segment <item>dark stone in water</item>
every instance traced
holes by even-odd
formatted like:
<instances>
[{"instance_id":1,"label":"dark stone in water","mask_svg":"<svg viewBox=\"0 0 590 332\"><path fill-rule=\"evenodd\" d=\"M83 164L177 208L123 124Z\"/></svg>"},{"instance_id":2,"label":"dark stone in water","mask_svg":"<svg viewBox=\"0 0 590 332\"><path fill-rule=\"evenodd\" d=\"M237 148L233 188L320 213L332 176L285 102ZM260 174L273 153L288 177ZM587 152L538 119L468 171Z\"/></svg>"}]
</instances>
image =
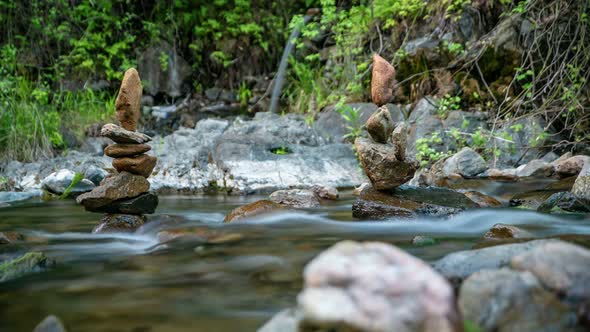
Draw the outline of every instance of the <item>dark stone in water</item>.
<instances>
[{"instance_id":1,"label":"dark stone in water","mask_svg":"<svg viewBox=\"0 0 590 332\"><path fill-rule=\"evenodd\" d=\"M145 223L146 217L142 215L118 214L106 214L101 220L99 224L93 229L92 233L101 233L124 232L133 232Z\"/></svg>"},{"instance_id":2,"label":"dark stone in water","mask_svg":"<svg viewBox=\"0 0 590 332\"><path fill-rule=\"evenodd\" d=\"M56 316L52 315L50 315L45 318L42 322L37 325L33 331L34 332L66 332L65 328L61 321Z\"/></svg>"},{"instance_id":3,"label":"dark stone in water","mask_svg":"<svg viewBox=\"0 0 590 332\"><path fill-rule=\"evenodd\" d=\"M46 255L40 252L30 252L18 258L0 264L0 282L2 282L20 277L23 275L34 272L38 272L51 265L52 262L48 259Z\"/></svg>"},{"instance_id":4,"label":"dark stone in water","mask_svg":"<svg viewBox=\"0 0 590 332\"><path fill-rule=\"evenodd\" d=\"M386 192L378 191L371 187L362 190L352 207L353 217L360 219L382 219L394 217L399 218L412 218L418 215L439 216L446 216L460 212L464 206L471 207L476 206L473 202L469 200L462 194L450 190L439 188L421 188L409 186L400 186L400 187ZM450 196L448 197L436 197L439 196ZM428 192L433 189L433 193ZM445 205L437 203L445 203Z\"/></svg>"},{"instance_id":5,"label":"dark stone in water","mask_svg":"<svg viewBox=\"0 0 590 332\"><path fill-rule=\"evenodd\" d=\"M149 182L142 176L124 172L120 173L107 177L102 181L100 186L94 188L91 192L78 196L77 201L78 203L83 205L88 209L97 209L110 204L114 201L136 197L148 191L150 186Z\"/></svg>"},{"instance_id":6,"label":"dark stone in water","mask_svg":"<svg viewBox=\"0 0 590 332\"><path fill-rule=\"evenodd\" d=\"M538 207L537 211L547 213L549 213L553 211L557 208L570 212L579 212L586 213L590 212L590 206L578 198L570 192L560 192L552 195Z\"/></svg>"},{"instance_id":7,"label":"dark stone in water","mask_svg":"<svg viewBox=\"0 0 590 332\"><path fill-rule=\"evenodd\" d=\"M128 199L118 200L104 206L95 208L91 207L86 207L86 210L93 212L115 213L130 214L150 214L154 213L159 202L158 197L155 192L151 191L136 197Z\"/></svg>"},{"instance_id":8,"label":"dark stone in water","mask_svg":"<svg viewBox=\"0 0 590 332\"><path fill-rule=\"evenodd\" d=\"M500 224L496 224L484 235L484 239L489 240L511 239L528 238L533 238L532 234L529 233L512 225Z\"/></svg>"},{"instance_id":9,"label":"dark stone in water","mask_svg":"<svg viewBox=\"0 0 590 332\"><path fill-rule=\"evenodd\" d=\"M260 200L255 202L239 207L229 212L224 218L224 222L228 223L243 219L246 219L254 216L271 213L284 208L283 206L272 201L268 200Z\"/></svg>"}]
</instances>

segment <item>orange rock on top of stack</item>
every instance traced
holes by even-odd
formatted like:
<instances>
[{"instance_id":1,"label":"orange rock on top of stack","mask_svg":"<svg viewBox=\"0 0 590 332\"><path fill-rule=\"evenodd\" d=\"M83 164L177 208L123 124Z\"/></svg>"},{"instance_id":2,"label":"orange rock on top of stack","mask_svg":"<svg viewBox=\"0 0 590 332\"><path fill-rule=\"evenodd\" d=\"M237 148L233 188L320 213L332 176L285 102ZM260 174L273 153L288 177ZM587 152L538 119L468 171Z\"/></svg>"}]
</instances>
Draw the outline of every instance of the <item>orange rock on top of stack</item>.
<instances>
[{"instance_id":1,"label":"orange rock on top of stack","mask_svg":"<svg viewBox=\"0 0 590 332\"><path fill-rule=\"evenodd\" d=\"M100 185L90 192L79 196L77 201L90 211L107 213L99 225L95 228L94 232L123 231L131 231L145 223L145 214L153 213L157 207L158 201L157 195L149 190L149 183L146 179L150 176L157 162L157 158L146 154L152 148L146 143L152 140L149 136L136 131L140 113L142 90L141 80L136 70L132 68L125 73L115 104L117 118L122 125L108 124L104 125L100 132L102 136L112 139L116 143L106 147L104 151L107 156L114 158L113 167L119 172L106 178Z\"/></svg>"}]
</instances>

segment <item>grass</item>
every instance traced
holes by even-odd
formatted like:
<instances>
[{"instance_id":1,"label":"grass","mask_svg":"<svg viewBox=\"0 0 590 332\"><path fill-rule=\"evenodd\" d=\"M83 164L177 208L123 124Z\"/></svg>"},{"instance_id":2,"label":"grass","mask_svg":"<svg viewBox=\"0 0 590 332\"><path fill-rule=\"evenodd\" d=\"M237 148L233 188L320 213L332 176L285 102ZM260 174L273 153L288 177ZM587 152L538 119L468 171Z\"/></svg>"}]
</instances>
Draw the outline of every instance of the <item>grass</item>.
<instances>
[{"instance_id":1,"label":"grass","mask_svg":"<svg viewBox=\"0 0 590 332\"><path fill-rule=\"evenodd\" d=\"M108 121L114 114L114 94L103 92L97 93L87 89L75 92L63 90L54 92L49 88L40 84L32 82L22 77L12 77L12 79L4 79L0 87L0 160L9 160L30 161L54 156L55 152L65 148L62 132L66 129L79 138L83 138L86 127L92 123Z\"/></svg>"}]
</instances>

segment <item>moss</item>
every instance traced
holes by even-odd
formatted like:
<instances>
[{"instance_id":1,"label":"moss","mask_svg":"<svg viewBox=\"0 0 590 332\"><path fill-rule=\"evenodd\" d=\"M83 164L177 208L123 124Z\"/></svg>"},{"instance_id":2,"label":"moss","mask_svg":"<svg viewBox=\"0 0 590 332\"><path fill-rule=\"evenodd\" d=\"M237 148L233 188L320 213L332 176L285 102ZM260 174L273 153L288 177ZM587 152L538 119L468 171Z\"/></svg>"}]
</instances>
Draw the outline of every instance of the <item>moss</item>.
<instances>
[{"instance_id":1,"label":"moss","mask_svg":"<svg viewBox=\"0 0 590 332\"><path fill-rule=\"evenodd\" d=\"M37 271L40 269L45 267L47 263L47 256L40 252L30 252L25 254L20 257L4 263L0 264L0 282L6 281L12 279L14 279L26 274Z\"/></svg>"}]
</instances>

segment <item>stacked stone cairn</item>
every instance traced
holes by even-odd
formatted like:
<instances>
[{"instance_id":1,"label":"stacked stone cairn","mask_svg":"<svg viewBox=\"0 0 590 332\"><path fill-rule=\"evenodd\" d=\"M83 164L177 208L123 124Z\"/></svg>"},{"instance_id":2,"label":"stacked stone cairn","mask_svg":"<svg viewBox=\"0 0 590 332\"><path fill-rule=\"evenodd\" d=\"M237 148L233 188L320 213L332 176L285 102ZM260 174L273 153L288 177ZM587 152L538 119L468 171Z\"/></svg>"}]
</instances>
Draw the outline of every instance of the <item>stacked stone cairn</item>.
<instances>
[{"instance_id":1,"label":"stacked stone cairn","mask_svg":"<svg viewBox=\"0 0 590 332\"><path fill-rule=\"evenodd\" d=\"M395 188L405 183L411 179L418 167L418 162L406 159L407 127L403 122L396 125L386 105L391 100L395 81L395 68L379 55L375 54L373 60L371 91L372 101L380 107L368 120L365 125L369 135L369 138L356 138L355 143L355 148L362 166L374 189L379 190L386 190Z\"/></svg>"},{"instance_id":2,"label":"stacked stone cairn","mask_svg":"<svg viewBox=\"0 0 590 332\"><path fill-rule=\"evenodd\" d=\"M101 130L101 136L109 138L116 143L106 147L104 151L105 155L114 158L112 165L117 172L108 176L95 188L90 192L78 196L77 202L85 207L88 211L106 213L99 224L93 231L94 233L107 232L126 232L133 231L146 222L145 214L150 214L154 212L158 204L158 196L153 192L149 191L150 185L147 179L151 174L157 162L157 158L146 154L151 148L147 143L152 139L148 136L136 131L140 114L142 87L138 72L132 67L125 73L115 104L117 118L121 125L109 124L104 125Z\"/></svg>"}]
</instances>

